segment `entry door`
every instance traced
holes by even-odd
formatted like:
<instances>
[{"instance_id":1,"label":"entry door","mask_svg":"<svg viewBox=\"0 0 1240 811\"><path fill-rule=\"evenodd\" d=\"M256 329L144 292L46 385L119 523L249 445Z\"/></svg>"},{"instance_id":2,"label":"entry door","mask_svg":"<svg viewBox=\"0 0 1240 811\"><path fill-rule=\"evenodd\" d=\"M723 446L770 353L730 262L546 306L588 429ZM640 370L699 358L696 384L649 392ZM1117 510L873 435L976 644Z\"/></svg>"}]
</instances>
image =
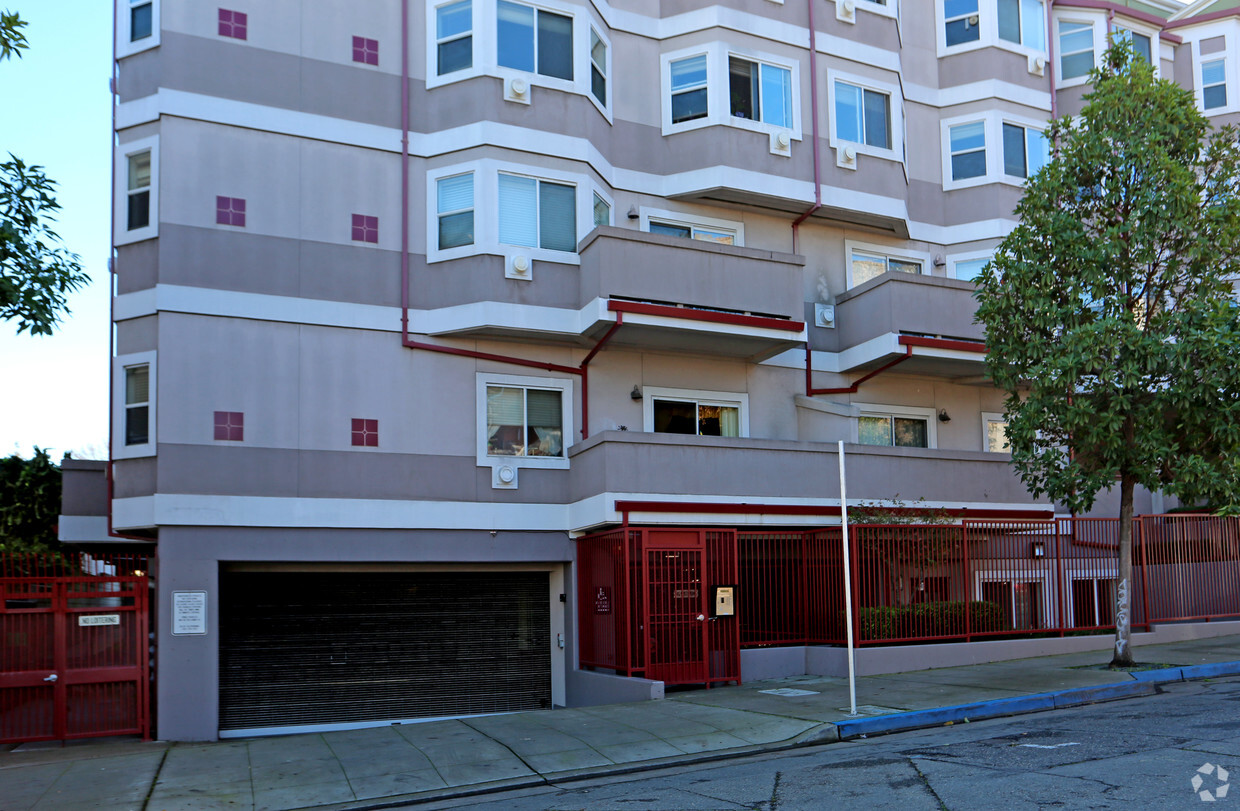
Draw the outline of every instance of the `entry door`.
<instances>
[{"instance_id":1,"label":"entry door","mask_svg":"<svg viewBox=\"0 0 1240 811\"><path fill-rule=\"evenodd\" d=\"M704 683L709 680L707 661L707 585L705 581L705 547L703 534L697 531L650 531L646 546L647 580L646 596L647 636L647 678L671 684Z\"/></svg>"}]
</instances>

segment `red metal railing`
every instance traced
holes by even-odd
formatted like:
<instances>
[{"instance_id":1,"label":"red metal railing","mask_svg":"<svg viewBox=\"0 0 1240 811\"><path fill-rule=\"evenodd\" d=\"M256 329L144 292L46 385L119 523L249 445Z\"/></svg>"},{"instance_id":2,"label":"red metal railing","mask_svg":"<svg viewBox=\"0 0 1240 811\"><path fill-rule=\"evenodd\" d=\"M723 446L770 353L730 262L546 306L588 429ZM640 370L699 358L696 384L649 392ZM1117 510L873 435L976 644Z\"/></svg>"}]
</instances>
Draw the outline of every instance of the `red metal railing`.
<instances>
[{"instance_id":1,"label":"red metal railing","mask_svg":"<svg viewBox=\"0 0 1240 811\"><path fill-rule=\"evenodd\" d=\"M1144 516L1139 519L1143 543L1143 581L1147 588L1150 613L1160 622L1240 617L1240 519L1203 515L1177 515L1173 516Z\"/></svg>"}]
</instances>

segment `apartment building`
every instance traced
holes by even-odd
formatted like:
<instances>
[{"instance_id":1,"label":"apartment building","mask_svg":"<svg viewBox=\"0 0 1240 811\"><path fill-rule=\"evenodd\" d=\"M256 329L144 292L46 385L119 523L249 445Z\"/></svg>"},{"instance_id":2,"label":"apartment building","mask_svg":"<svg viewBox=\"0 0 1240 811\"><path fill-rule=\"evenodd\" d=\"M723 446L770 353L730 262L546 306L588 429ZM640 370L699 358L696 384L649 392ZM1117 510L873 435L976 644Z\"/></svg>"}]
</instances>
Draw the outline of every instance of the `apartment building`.
<instances>
[{"instance_id":1,"label":"apartment building","mask_svg":"<svg viewBox=\"0 0 1240 811\"><path fill-rule=\"evenodd\" d=\"M110 532L157 539L157 736L185 740L593 703L652 695L651 682L578 667L581 612L611 613L610 594L578 594L578 538L623 526L643 528L651 549L697 554L729 532L839 524L839 442L844 442L849 502L923 503L973 517L1052 516L1055 506L1027 494L1004 454L1002 395L987 381L970 282L1008 231L1025 179L1048 159L1041 131L1051 117L1079 110L1089 71L1111 35L1128 37L1162 74L1194 89L1205 112L1233 120L1240 97L1236 2L980 0L373 0L116 0L113 418ZM1138 512L1160 511L1159 497L1145 493ZM698 588L675 589L697 614Z\"/></svg>"}]
</instances>

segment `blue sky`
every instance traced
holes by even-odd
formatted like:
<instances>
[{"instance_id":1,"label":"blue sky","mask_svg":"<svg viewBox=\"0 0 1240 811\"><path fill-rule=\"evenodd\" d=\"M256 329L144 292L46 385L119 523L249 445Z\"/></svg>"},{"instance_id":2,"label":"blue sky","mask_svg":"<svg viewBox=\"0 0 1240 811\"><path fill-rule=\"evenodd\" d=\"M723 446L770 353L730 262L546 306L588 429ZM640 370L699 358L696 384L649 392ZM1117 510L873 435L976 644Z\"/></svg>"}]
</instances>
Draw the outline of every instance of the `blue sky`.
<instances>
[{"instance_id":1,"label":"blue sky","mask_svg":"<svg viewBox=\"0 0 1240 811\"><path fill-rule=\"evenodd\" d=\"M5 391L0 394L0 457L15 453L29 457L34 445L51 449L53 459L70 450L76 458L107 458L108 301L109 205L111 137L111 2L107 0L9 0L0 7L20 14L29 24L26 31L30 46L20 59L0 61L0 84L4 98L0 121L0 160L11 152L28 163L39 163L58 184L58 199L63 208L56 228L70 251L78 253L93 282L70 298L72 313L52 337L15 336L15 324L0 321L0 375Z\"/></svg>"}]
</instances>

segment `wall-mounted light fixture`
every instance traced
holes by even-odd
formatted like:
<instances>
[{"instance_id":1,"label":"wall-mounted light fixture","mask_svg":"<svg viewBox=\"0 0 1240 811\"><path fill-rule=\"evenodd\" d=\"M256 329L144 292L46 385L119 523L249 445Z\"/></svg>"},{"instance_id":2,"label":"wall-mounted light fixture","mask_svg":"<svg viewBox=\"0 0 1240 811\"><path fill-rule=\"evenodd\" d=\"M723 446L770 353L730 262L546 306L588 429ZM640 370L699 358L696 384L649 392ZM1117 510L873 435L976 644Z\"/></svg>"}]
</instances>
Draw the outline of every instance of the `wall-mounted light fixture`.
<instances>
[{"instance_id":1,"label":"wall-mounted light fixture","mask_svg":"<svg viewBox=\"0 0 1240 811\"><path fill-rule=\"evenodd\" d=\"M951 418L948 414L945 409L940 409L938 416L938 420L941 422L946 423L951 421Z\"/></svg>"},{"instance_id":2,"label":"wall-mounted light fixture","mask_svg":"<svg viewBox=\"0 0 1240 811\"><path fill-rule=\"evenodd\" d=\"M639 401L643 399L642 393L638 385L634 385L630 395L632 400Z\"/></svg>"},{"instance_id":3,"label":"wall-mounted light fixture","mask_svg":"<svg viewBox=\"0 0 1240 811\"><path fill-rule=\"evenodd\" d=\"M640 218L640 214L635 206L631 206L627 213L628 219L632 220L636 220Z\"/></svg>"}]
</instances>

